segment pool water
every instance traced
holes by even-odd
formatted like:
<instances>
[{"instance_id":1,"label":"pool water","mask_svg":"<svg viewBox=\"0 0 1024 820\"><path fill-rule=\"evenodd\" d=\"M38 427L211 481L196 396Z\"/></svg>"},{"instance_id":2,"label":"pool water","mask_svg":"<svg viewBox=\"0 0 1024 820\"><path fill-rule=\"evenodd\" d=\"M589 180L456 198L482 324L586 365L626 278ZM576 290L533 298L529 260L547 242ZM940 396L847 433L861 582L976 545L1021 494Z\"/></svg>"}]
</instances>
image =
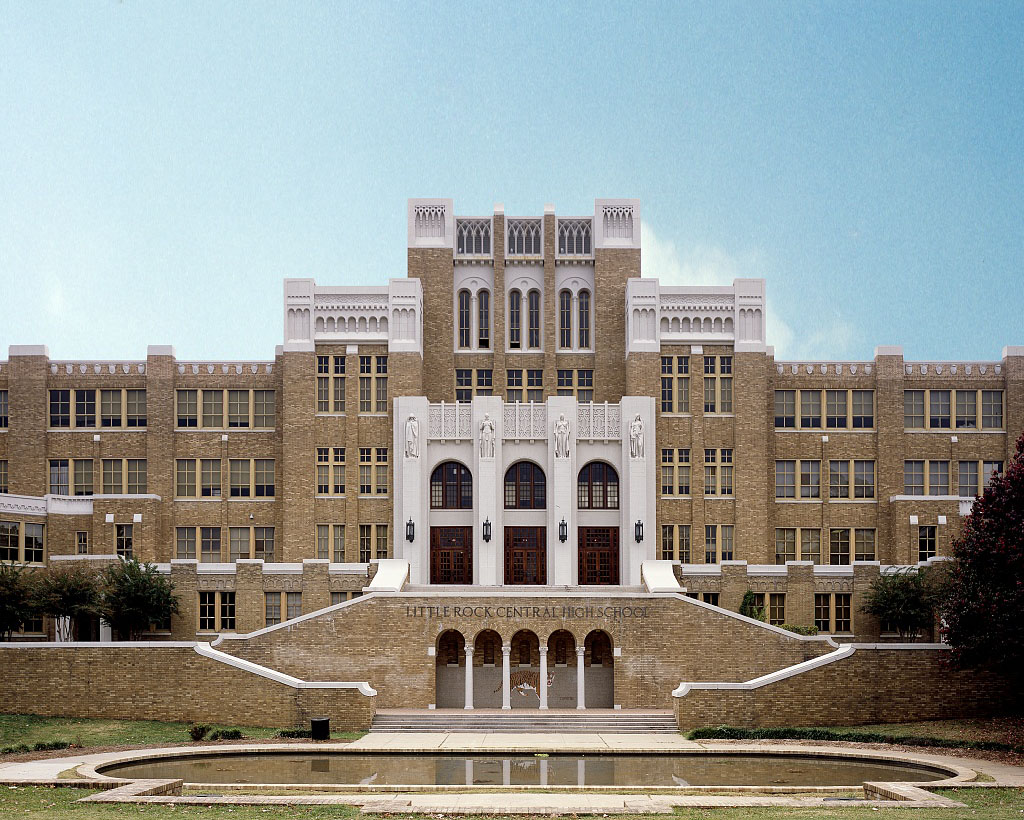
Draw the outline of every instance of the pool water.
<instances>
[{"instance_id":1,"label":"pool water","mask_svg":"<svg viewBox=\"0 0 1024 820\"><path fill-rule=\"evenodd\" d=\"M947 778L950 773L928 766L856 759L772 754L643 754L589 755L553 754L548 757L524 755L293 753L264 753L197 755L116 764L100 769L104 775L132 778L180 778L189 783L286 784L356 784L366 786L429 785L470 786L627 786L631 787L720 785L783 786L859 786L865 781L932 781Z\"/></svg>"}]
</instances>

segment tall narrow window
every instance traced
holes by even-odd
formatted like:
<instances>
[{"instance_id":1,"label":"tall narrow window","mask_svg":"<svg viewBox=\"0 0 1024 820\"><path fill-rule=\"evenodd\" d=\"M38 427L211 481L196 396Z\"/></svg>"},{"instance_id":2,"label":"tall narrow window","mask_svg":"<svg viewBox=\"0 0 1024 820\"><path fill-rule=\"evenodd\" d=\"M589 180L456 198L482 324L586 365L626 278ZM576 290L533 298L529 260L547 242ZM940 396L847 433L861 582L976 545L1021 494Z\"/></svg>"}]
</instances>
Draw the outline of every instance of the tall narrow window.
<instances>
[{"instance_id":1,"label":"tall narrow window","mask_svg":"<svg viewBox=\"0 0 1024 820\"><path fill-rule=\"evenodd\" d=\"M559 294L559 348L571 348L572 344L571 319L572 312L571 307L571 293L567 290L562 290Z\"/></svg>"},{"instance_id":2,"label":"tall narrow window","mask_svg":"<svg viewBox=\"0 0 1024 820\"><path fill-rule=\"evenodd\" d=\"M578 296L578 336L579 348L584 349L590 348L590 292L587 290L581 290Z\"/></svg>"},{"instance_id":3,"label":"tall narrow window","mask_svg":"<svg viewBox=\"0 0 1024 820\"><path fill-rule=\"evenodd\" d=\"M480 290L477 295L478 303L478 344L479 348L486 349L490 348L490 292L486 290Z\"/></svg>"},{"instance_id":4,"label":"tall narrow window","mask_svg":"<svg viewBox=\"0 0 1024 820\"><path fill-rule=\"evenodd\" d=\"M458 311L459 333L458 346L461 348L469 348L471 335L470 324L470 295L468 291L463 290L458 293Z\"/></svg>"},{"instance_id":5,"label":"tall narrow window","mask_svg":"<svg viewBox=\"0 0 1024 820\"><path fill-rule=\"evenodd\" d=\"M536 290L531 290L528 295L528 320L529 324L528 345L529 348L540 348L540 293Z\"/></svg>"},{"instance_id":6,"label":"tall narrow window","mask_svg":"<svg viewBox=\"0 0 1024 820\"><path fill-rule=\"evenodd\" d=\"M509 296L509 312L508 316L509 326L509 347L512 349L521 349L521 309L522 297L521 292L517 290L512 290Z\"/></svg>"}]
</instances>

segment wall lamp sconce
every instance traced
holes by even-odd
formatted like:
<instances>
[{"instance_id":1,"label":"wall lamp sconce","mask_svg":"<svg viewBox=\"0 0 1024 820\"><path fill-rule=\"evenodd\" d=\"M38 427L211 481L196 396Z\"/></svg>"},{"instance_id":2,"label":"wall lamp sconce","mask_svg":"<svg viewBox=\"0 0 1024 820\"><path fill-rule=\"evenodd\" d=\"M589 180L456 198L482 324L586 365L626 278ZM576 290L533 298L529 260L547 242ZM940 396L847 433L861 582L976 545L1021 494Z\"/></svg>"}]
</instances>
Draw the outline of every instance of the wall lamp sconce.
<instances>
[{"instance_id":1,"label":"wall lamp sconce","mask_svg":"<svg viewBox=\"0 0 1024 820\"><path fill-rule=\"evenodd\" d=\"M413 521L410 516L410 518L406 525L406 540L410 543L414 541L415 537L415 525Z\"/></svg>"},{"instance_id":2,"label":"wall lamp sconce","mask_svg":"<svg viewBox=\"0 0 1024 820\"><path fill-rule=\"evenodd\" d=\"M564 517L559 524L558 532L559 542L565 543L567 539L568 532L567 531L567 524Z\"/></svg>"},{"instance_id":3,"label":"wall lamp sconce","mask_svg":"<svg viewBox=\"0 0 1024 820\"><path fill-rule=\"evenodd\" d=\"M635 541L640 544L643 540L643 523L640 519L635 524L634 529Z\"/></svg>"},{"instance_id":4,"label":"wall lamp sconce","mask_svg":"<svg viewBox=\"0 0 1024 820\"><path fill-rule=\"evenodd\" d=\"M484 521L482 526L483 538L485 542L491 542L492 528L489 518Z\"/></svg>"}]
</instances>

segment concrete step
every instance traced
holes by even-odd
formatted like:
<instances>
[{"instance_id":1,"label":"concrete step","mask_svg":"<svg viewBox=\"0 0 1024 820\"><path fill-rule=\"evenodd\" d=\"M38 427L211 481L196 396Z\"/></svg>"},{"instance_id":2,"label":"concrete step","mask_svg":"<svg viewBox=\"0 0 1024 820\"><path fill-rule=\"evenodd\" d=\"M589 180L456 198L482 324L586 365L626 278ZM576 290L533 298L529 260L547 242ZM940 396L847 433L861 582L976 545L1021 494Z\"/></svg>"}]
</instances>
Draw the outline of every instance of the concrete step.
<instances>
[{"instance_id":1,"label":"concrete step","mask_svg":"<svg viewBox=\"0 0 1024 820\"><path fill-rule=\"evenodd\" d=\"M371 731L413 732L525 732L584 733L674 733L678 731L674 716L670 713L628 713L616 714L606 711L595 713L567 713L545 714L537 710L524 710L510 713L496 710L442 713L429 710L394 713L378 713L372 722Z\"/></svg>"}]
</instances>

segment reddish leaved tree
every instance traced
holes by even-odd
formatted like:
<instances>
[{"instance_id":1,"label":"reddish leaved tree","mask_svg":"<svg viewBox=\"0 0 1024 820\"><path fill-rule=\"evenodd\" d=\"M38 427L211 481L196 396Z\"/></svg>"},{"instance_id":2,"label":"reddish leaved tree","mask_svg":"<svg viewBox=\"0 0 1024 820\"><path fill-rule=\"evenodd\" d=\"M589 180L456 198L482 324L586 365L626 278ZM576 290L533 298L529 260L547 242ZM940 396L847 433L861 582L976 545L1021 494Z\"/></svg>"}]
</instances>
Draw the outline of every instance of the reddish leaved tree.
<instances>
[{"instance_id":1,"label":"reddish leaved tree","mask_svg":"<svg viewBox=\"0 0 1024 820\"><path fill-rule=\"evenodd\" d=\"M965 518L961 535L953 541L953 560L950 564L944 598L945 637L952 649L951 660L955 667L991 669L1016 678L1024 678L1024 438L1023 434L1017 441L1015 455L1002 475L992 478L990 485L974 503L971 513Z\"/></svg>"}]
</instances>

